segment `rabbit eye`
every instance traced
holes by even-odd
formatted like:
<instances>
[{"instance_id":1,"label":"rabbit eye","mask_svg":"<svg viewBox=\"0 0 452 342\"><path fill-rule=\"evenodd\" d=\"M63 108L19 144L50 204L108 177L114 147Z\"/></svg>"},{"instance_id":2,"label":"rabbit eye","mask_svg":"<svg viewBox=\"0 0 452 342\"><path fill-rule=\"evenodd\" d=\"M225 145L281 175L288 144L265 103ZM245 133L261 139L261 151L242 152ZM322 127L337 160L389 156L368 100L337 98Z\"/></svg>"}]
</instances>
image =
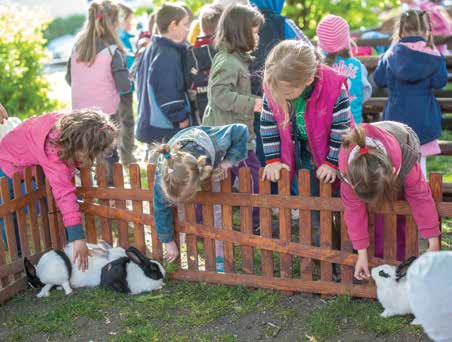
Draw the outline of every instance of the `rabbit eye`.
<instances>
[{"instance_id":1,"label":"rabbit eye","mask_svg":"<svg viewBox=\"0 0 452 342\"><path fill-rule=\"evenodd\" d=\"M379 272L379 276L385 278L390 278L390 275L382 270Z\"/></svg>"}]
</instances>

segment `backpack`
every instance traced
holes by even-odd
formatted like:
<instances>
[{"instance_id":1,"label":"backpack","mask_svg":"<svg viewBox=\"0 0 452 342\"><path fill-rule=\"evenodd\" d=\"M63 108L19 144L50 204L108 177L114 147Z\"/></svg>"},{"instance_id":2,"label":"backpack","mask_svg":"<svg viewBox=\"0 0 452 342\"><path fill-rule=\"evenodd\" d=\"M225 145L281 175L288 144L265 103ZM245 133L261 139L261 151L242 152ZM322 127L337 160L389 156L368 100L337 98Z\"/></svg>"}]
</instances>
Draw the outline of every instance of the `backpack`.
<instances>
[{"instance_id":1,"label":"backpack","mask_svg":"<svg viewBox=\"0 0 452 342\"><path fill-rule=\"evenodd\" d=\"M265 23L261 28L259 34L259 44L253 55L254 59L250 66L251 81L252 95L263 96L262 85L262 77L265 60L268 54L274 46L284 39L284 27L286 18L276 14L272 11L268 9L260 9L260 11L263 15L265 19Z\"/></svg>"},{"instance_id":2,"label":"backpack","mask_svg":"<svg viewBox=\"0 0 452 342\"><path fill-rule=\"evenodd\" d=\"M185 63L185 78L187 91L194 95L195 104L196 108L199 113L198 121L201 125L203 115L208 102L207 93L207 88L211 66L214 57L217 52L213 45L209 44L198 47L191 47L187 52Z\"/></svg>"}]
</instances>

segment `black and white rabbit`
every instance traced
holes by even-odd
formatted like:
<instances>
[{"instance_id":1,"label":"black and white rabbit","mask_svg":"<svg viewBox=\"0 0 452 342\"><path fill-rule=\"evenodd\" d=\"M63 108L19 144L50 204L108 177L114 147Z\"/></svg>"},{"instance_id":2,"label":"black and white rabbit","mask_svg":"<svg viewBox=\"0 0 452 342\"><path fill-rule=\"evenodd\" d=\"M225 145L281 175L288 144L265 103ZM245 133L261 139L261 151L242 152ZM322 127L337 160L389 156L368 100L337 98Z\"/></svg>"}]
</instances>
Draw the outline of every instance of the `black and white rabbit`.
<instances>
[{"instance_id":1,"label":"black and white rabbit","mask_svg":"<svg viewBox=\"0 0 452 342\"><path fill-rule=\"evenodd\" d=\"M94 254L88 258L88 269L83 272L79 270L76 264L71 264L73 247L71 242L64 248L64 252L53 250L46 253L41 257L35 268L26 257L24 261L25 268L30 286L40 290L37 296L42 297L49 296L50 290L55 286L61 286L66 294L70 294L73 288L100 286L106 288L125 293L137 294L162 288L165 271L160 263L149 259L134 247L130 247L126 250L120 247L113 248L104 242L97 244L87 244Z\"/></svg>"},{"instance_id":2,"label":"black and white rabbit","mask_svg":"<svg viewBox=\"0 0 452 342\"><path fill-rule=\"evenodd\" d=\"M389 265L381 265L372 269L371 274L376 284L377 290L377 298L385 310L381 314L382 317L389 317L397 315L402 315L411 314L412 312L411 306L408 298L406 274L409 267L416 258L412 257L407 260L397 267ZM414 320L411 324L417 324Z\"/></svg>"}]
</instances>

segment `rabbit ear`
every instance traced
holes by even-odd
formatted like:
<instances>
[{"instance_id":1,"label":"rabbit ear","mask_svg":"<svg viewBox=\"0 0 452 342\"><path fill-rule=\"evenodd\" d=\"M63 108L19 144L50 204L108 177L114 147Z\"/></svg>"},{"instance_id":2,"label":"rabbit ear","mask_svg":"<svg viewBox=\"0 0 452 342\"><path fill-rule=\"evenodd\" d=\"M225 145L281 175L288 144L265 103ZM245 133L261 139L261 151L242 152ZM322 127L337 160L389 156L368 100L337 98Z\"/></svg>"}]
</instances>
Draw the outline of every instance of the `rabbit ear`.
<instances>
[{"instance_id":1,"label":"rabbit ear","mask_svg":"<svg viewBox=\"0 0 452 342\"><path fill-rule=\"evenodd\" d=\"M37 277L36 272L36 270L34 266L29 260L29 259L25 257L24 260L24 266L26 273L29 278L32 278Z\"/></svg>"},{"instance_id":2,"label":"rabbit ear","mask_svg":"<svg viewBox=\"0 0 452 342\"><path fill-rule=\"evenodd\" d=\"M398 281L406 276L408 270L411 265L417 258L416 256L412 256L404 261L397 267L396 272L396 281Z\"/></svg>"},{"instance_id":3,"label":"rabbit ear","mask_svg":"<svg viewBox=\"0 0 452 342\"><path fill-rule=\"evenodd\" d=\"M136 264L138 265L142 265L145 259L145 258L139 250L132 246L133 247L129 247L126 251L127 256Z\"/></svg>"}]
</instances>

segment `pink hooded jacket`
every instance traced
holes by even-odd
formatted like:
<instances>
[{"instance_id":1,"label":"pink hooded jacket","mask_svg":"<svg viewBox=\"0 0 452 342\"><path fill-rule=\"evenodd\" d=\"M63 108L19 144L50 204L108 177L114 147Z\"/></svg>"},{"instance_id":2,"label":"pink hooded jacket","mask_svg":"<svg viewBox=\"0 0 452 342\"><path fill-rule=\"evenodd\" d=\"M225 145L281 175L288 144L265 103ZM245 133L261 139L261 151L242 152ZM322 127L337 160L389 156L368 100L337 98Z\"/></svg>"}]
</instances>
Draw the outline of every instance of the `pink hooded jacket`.
<instances>
[{"instance_id":1,"label":"pink hooded jacket","mask_svg":"<svg viewBox=\"0 0 452 342\"><path fill-rule=\"evenodd\" d=\"M23 172L26 167L37 165L41 166L51 186L56 203L62 214L65 227L69 227L82 224L82 220L75 192L76 188L72 181L75 169L75 167L71 167L60 160L55 150L48 154L45 149L45 144L47 136L57 121L64 114L56 113L51 113L28 119L21 124L3 138L0 142L0 167L7 176L11 177L13 173L18 172L23 176Z\"/></svg>"},{"instance_id":2,"label":"pink hooded jacket","mask_svg":"<svg viewBox=\"0 0 452 342\"><path fill-rule=\"evenodd\" d=\"M410 207L415 221L416 222L422 238L426 238L435 237L440 235L438 214L436 208L429 186L425 179L419 164L417 162L405 179L403 185L404 196ZM365 202L361 200L347 183L341 181L341 195L344 207L345 221L347 225L348 233L354 249L365 249L369 247L368 219L368 214ZM400 146L396 138L389 133L381 129L369 124L360 124L366 131L366 137L371 138L378 142L382 143L394 168L399 172L401 166L402 156ZM346 176L350 153L354 146L352 146L346 149L342 146L339 153L339 169L342 174Z\"/></svg>"}]
</instances>

